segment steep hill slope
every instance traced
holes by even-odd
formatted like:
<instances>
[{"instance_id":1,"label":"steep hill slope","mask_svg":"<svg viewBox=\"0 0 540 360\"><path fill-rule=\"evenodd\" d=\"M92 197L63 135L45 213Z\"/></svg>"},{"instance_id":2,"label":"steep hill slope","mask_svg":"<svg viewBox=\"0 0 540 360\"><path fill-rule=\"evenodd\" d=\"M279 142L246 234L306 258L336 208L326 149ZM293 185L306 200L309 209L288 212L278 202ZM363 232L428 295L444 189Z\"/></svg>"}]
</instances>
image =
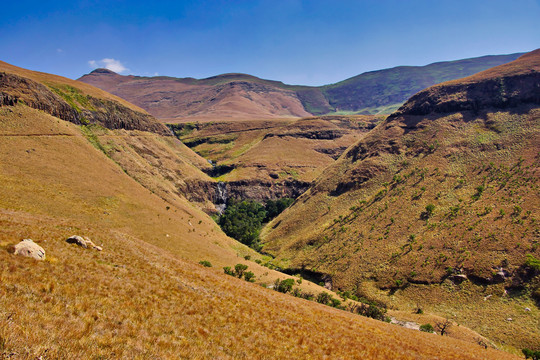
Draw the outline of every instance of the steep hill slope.
<instances>
[{"instance_id":1,"label":"steep hill slope","mask_svg":"<svg viewBox=\"0 0 540 360\"><path fill-rule=\"evenodd\" d=\"M262 120L258 121L248 120L243 121L175 124L170 126L182 142L207 159L215 166L207 173L222 182L223 196L263 201L283 197L296 197L306 190L313 180L351 145L363 136L381 120L384 116L329 116L315 118Z\"/></svg>"},{"instance_id":2,"label":"steep hill slope","mask_svg":"<svg viewBox=\"0 0 540 360\"><path fill-rule=\"evenodd\" d=\"M540 159L540 49L511 62L467 78L437 85L420 92L351 148L317 180L315 184L290 207L263 230L264 250L282 259L282 266L332 280L334 287L356 291L361 296L372 297L399 308L421 307L455 319L498 341L519 347L532 346L540 341L538 329L539 309L534 304L534 296L538 300L540 280L532 260L540 258L539 200L538 187ZM499 332L499 327L505 327L509 332Z\"/></svg>"},{"instance_id":3,"label":"steep hill slope","mask_svg":"<svg viewBox=\"0 0 540 360\"><path fill-rule=\"evenodd\" d=\"M203 79L186 78L123 76L105 69L97 69L86 75L82 76L79 80L110 92L138 105L165 122L242 120L251 119L275 119L287 117L300 117L337 112L375 114L380 113L389 113L396 109L409 97L420 90L443 81L460 78L516 59L520 54L490 56L431 64L426 66L404 66L361 74L338 83L319 87L313 87L297 85L286 85L281 82L262 79L246 74L225 74Z\"/></svg>"},{"instance_id":4,"label":"steep hill slope","mask_svg":"<svg viewBox=\"0 0 540 360\"><path fill-rule=\"evenodd\" d=\"M118 129L118 128L149 131L163 135L169 134L168 130L154 118L141 109L129 103L122 99L89 85L62 77L23 69L0 61L0 105L13 105L19 102L23 102L33 108L45 111L52 115L76 124L99 124L111 129Z\"/></svg>"},{"instance_id":5,"label":"steep hill slope","mask_svg":"<svg viewBox=\"0 0 540 360\"><path fill-rule=\"evenodd\" d=\"M468 76L498 65L510 62L523 54L521 53L507 55L487 56L453 61L439 62L423 66L401 66L377 71L367 72L334 84L328 85L321 88L331 107L337 111L346 111L366 113L391 113L410 97L419 91L435 84Z\"/></svg>"},{"instance_id":6,"label":"steep hill slope","mask_svg":"<svg viewBox=\"0 0 540 360\"><path fill-rule=\"evenodd\" d=\"M52 116L47 102L29 104L20 98L0 107L0 265L0 358L35 359L123 358L128 359L157 358L264 358L403 358L513 359L511 355L457 340L402 328L282 294L223 274L220 270L203 268L194 262L205 259L218 266L247 263L260 280L271 281L281 274L242 259L239 255L258 256L222 233L208 216L192 205L179 193L154 190L172 180L156 169L178 171L192 177L205 177L194 165L201 159L171 139L152 132L80 125ZM46 250L48 259L40 262L12 254L11 247L23 238L32 238ZM104 251L86 250L67 243L64 239L75 234L90 236ZM45 92L39 85L24 95L31 99ZM18 73L21 83L29 78ZM126 117L132 113L121 108ZM106 116L103 124L112 124ZM313 292L317 287L307 284Z\"/></svg>"}]
</instances>

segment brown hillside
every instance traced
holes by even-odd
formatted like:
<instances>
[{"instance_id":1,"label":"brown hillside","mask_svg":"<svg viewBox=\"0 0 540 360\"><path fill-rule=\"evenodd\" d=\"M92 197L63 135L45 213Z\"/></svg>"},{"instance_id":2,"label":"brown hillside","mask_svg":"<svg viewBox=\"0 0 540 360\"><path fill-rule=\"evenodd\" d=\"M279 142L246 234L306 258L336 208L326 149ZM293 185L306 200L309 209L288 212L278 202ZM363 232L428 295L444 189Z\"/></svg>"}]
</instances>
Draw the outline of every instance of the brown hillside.
<instances>
[{"instance_id":1,"label":"brown hillside","mask_svg":"<svg viewBox=\"0 0 540 360\"><path fill-rule=\"evenodd\" d=\"M16 67L0 61L0 105L13 105L21 101L29 106L46 112L67 121L77 124L99 124L111 129L122 129L150 131L163 135L168 135L170 131L154 118L141 109L117 97L89 85L54 75L36 72Z\"/></svg>"},{"instance_id":2,"label":"brown hillside","mask_svg":"<svg viewBox=\"0 0 540 360\"><path fill-rule=\"evenodd\" d=\"M80 78L79 81L94 85L139 105L158 118L171 123L190 121L209 121L217 119L266 119L309 116L294 91L283 89L273 85L267 81L241 74L233 74L196 81L163 77L146 78L131 76L123 76L107 70L99 69Z\"/></svg>"},{"instance_id":3,"label":"brown hillside","mask_svg":"<svg viewBox=\"0 0 540 360\"><path fill-rule=\"evenodd\" d=\"M538 329L539 310L534 300L540 284L537 270L527 264L527 254L540 259L539 199L538 186L540 160L538 156L540 141L540 103L537 99L540 51L534 51L507 65L503 65L464 80L463 84L452 82L432 87L418 94L351 148L317 180L315 184L288 209L263 230L264 250L276 256L284 267L332 279L334 287L355 291L361 296L370 297L400 309L412 309L418 306L443 316L448 316L503 344L509 344L518 348L535 346L540 340ZM500 93L502 89L508 92L503 101L483 94Z\"/></svg>"},{"instance_id":4,"label":"brown hillside","mask_svg":"<svg viewBox=\"0 0 540 360\"><path fill-rule=\"evenodd\" d=\"M172 125L172 129L182 142L213 163L216 167L210 174L223 183L228 196L246 199L264 200L285 197L296 197L306 190L313 180L351 145L363 136L377 123L382 120L384 116L327 116L298 119L290 119L231 121L204 123L194 122Z\"/></svg>"},{"instance_id":5,"label":"brown hillside","mask_svg":"<svg viewBox=\"0 0 540 360\"><path fill-rule=\"evenodd\" d=\"M540 103L540 49L523 55L513 62L495 67L465 78L451 81L433 86L416 94L394 114L394 116L407 115L425 115L433 112L440 113L469 110L475 111L487 108L509 108L528 103L536 104Z\"/></svg>"},{"instance_id":6,"label":"brown hillside","mask_svg":"<svg viewBox=\"0 0 540 360\"><path fill-rule=\"evenodd\" d=\"M202 161L171 138L136 130L106 129L97 125L81 127L19 102L0 108L0 269L0 358L33 359L75 359L98 358L140 359L215 358L229 359L256 358L288 359L293 358L394 359L513 359L512 355L454 339L402 328L282 294L223 274L219 267L247 263L260 282L270 282L283 275L243 259L244 255L259 256L237 242L225 237L210 218L168 187L174 172L179 171L183 178L205 178L194 166ZM40 262L12 254L11 247L23 238L32 238L47 251L47 260ZM85 250L64 241L73 234L90 236L104 251ZM217 269L207 269L195 263L201 260L210 260ZM303 282L308 291L322 291L314 285Z\"/></svg>"}]
</instances>

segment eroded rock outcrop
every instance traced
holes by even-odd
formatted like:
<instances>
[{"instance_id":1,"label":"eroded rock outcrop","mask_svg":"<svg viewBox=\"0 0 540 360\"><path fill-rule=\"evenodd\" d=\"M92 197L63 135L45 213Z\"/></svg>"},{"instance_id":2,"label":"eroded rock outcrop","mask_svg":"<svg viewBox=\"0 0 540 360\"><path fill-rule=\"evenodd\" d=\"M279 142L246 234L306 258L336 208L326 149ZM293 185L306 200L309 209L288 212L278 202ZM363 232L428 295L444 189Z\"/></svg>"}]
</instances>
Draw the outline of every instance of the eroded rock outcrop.
<instances>
[{"instance_id":1,"label":"eroded rock outcrop","mask_svg":"<svg viewBox=\"0 0 540 360\"><path fill-rule=\"evenodd\" d=\"M147 131L167 136L172 135L169 129L150 115L132 110L121 104L114 101L98 98L84 94L74 87L49 87L28 78L5 72L0 72L0 106L12 106L18 103L23 103L32 108L40 110L66 121L81 125L95 123L110 129L119 129Z\"/></svg>"}]
</instances>

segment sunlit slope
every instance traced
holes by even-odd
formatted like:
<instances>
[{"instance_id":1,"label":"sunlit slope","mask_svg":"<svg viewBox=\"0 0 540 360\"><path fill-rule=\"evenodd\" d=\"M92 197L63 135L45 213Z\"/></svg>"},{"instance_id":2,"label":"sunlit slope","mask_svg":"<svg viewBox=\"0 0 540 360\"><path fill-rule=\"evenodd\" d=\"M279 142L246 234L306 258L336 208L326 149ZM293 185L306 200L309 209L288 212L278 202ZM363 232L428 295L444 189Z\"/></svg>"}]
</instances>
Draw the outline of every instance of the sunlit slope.
<instances>
[{"instance_id":1,"label":"sunlit slope","mask_svg":"<svg viewBox=\"0 0 540 360\"><path fill-rule=\"evenodd\" d=\"M42 112L21 105L1 108L0 132L2 193L0 199L0 207L8 209L77 220L97 228L116 229L141 238L174 252L193 259L209 257L226 261L227 251L223 253L215 241L230 249L232 242L222 235L215 223L199 210L180 197L175 198L174 206L135 181L101 151L92 145L77 126L54 118ZM132 141L138 134L119 134L128 139L119 141ZM151 134L147 134L146 142L153 139ZM138 133L141 138L145 138L144 133ZM231 262L233 252L229 251Z\"/></svg>"},{"instance_id":2,"label":"sunlit slope","mask_svg":"<svg viewBox=\"0 0 540 360\"><path fill-rule=\"evenodd\" d=\"M526 266L527 254L540 258L538 193L540 128L540 51L534 51L515 61L465 79L435 86L419 93L350 149L317 180L315 184L288 209L263 230L264 249L282 260L283 266L325 274L331 278L335 287L372 295L396 306L412 307L418 305L453 318L500 342L525 347L539 343L538 310L530 296L540 284L533 270ZM501 325L512 330L500 332ZM530 313L522 309L533 307ZM373 288L386 290L379 293Z\"/></svg>"},{"instance_id":3,"label":"sunlit slope","mask_svg":"<svg viewBox=\"0 0 540 360\"><path fill-rule=\"evenodd\" d=\"M19 103L24 103L30 107L44 111L52 115L79 125L98 124L111 129L124 129L148 131L163 135L170 135L168 129L145 111L131 104L126 101L90 85L58 76L24 69L0 61L0 105L13 105Z\"/></svg>"},{"instance_id":4,"label":"sunlit slope","mask_svg":"<svg viewBox=\"0 0 540 360\"><path fill-rule=\"evenodd\" d=\"M71 359L109 357L131 359L156 358L288 359L293 358L311 359L330 358L345 359L515 359L511 355L450 338L407 329L354 315L325 306L284 295L173 257L170 253L133 237L96 227L87 230L89 236L99 239L105 249L101 252L87 251L64 242L64 238L87 226L73 221L0 209L0 223L3 230L0 234L0 318L1 354L21 359L33 359L37 357ZM46 249L48 261L40 262L12 255L6 251L7 243L22 235L34 238Z\"/></svg>"},{"instance_id":5,"label":"sunlit slope","mask_svg":"<svg viewBox=\"0 0 540 360\"><path fill-rule=\"evenodd\" d=\"M152 162L142 154L158 151L165 167L170 160L166 156L182 149L157 135L143 132L105 129L96 126L80 127L24 105L0 106L0 264L0 331L2 356L26 359L38 357L72 359L101 357L128 358L324 358L429 358L480 359L486 356L496 359L511 359L510 355L451 339L401 328L281 294L223 274L219 267L245 261L237 255L254 254L238 243L225 237L210 218L179 195L154 187L162 183L159 176L143 185L144 176L129 175L131 169L145 169ZM47 261L39 262L10 254L10 246L25 238L32 238L47 251ZM88 236L104 251L83 250L64 241L73 234ZM274 279L278 274L249 262L258 278ZM132 168L113 158L123 153L129 162L140 156L141 163ZM217 269L206 269L194 263L202 259L211 261ZM185 176L200 176L185 167Z\"/></svg>"},{"instance_id":6,"label":"sunlit slope","mask_svg":"<svg viewBox=\"0 0 540 360\"><path fill-rule=\"evenodd\" d=\"M173 125L173 129L182 141L199 154L219 165L227 166L230 170L222 174L220 181L256 180L277 182L290 181L310 182L320 175L322 170L334 162L336 158L384 118L383 116L329 116L327 117L311 117L299 119L286 119L266 121L246 121L203 123L190 123L182 125Z\"/></svg>"}]
</instances>

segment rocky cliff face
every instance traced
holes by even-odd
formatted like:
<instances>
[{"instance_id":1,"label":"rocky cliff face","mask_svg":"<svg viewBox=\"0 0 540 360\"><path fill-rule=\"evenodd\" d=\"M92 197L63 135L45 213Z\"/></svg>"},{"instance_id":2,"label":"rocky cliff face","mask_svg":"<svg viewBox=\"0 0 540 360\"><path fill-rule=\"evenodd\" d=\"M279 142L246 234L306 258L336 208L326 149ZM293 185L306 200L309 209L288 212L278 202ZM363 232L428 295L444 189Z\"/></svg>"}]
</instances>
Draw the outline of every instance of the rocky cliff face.
<instances>
[{"instance_id":1,"label":"rocky cliff face","mask_svg":"<svg viewBox=\"0 0 540 360\"><path fill-rule=\"evenodd\" d=\"M89 95L85 95L77 89L67 85L63 87L51 85L47 86L33 80L17 75L4 72L0 72L0 105L14 105L19 102L36 109L44 111L59 118L79 125L96 123L110 129L120 129L150 131L162 135L171 135L169 130L150 115L134 111L114 101L94 97Z\"/></svg>"},{"instance_id":2,"label":"rocky cliff face","mask_svg":"<svg viewBox=\"0 0 540 360\"><path fill-rule=\"evenodd\" d=\"M530 103L536 104L540 103L540 73L531 73L512 76L485 79L478 82L459 84L450 84L432 87L420 92L414 96L391 117L410 115L425 115L433 113L446 113L464 111L479 111L486 108L501 109L511 108Z\"/></svg>"}]
</instances>

